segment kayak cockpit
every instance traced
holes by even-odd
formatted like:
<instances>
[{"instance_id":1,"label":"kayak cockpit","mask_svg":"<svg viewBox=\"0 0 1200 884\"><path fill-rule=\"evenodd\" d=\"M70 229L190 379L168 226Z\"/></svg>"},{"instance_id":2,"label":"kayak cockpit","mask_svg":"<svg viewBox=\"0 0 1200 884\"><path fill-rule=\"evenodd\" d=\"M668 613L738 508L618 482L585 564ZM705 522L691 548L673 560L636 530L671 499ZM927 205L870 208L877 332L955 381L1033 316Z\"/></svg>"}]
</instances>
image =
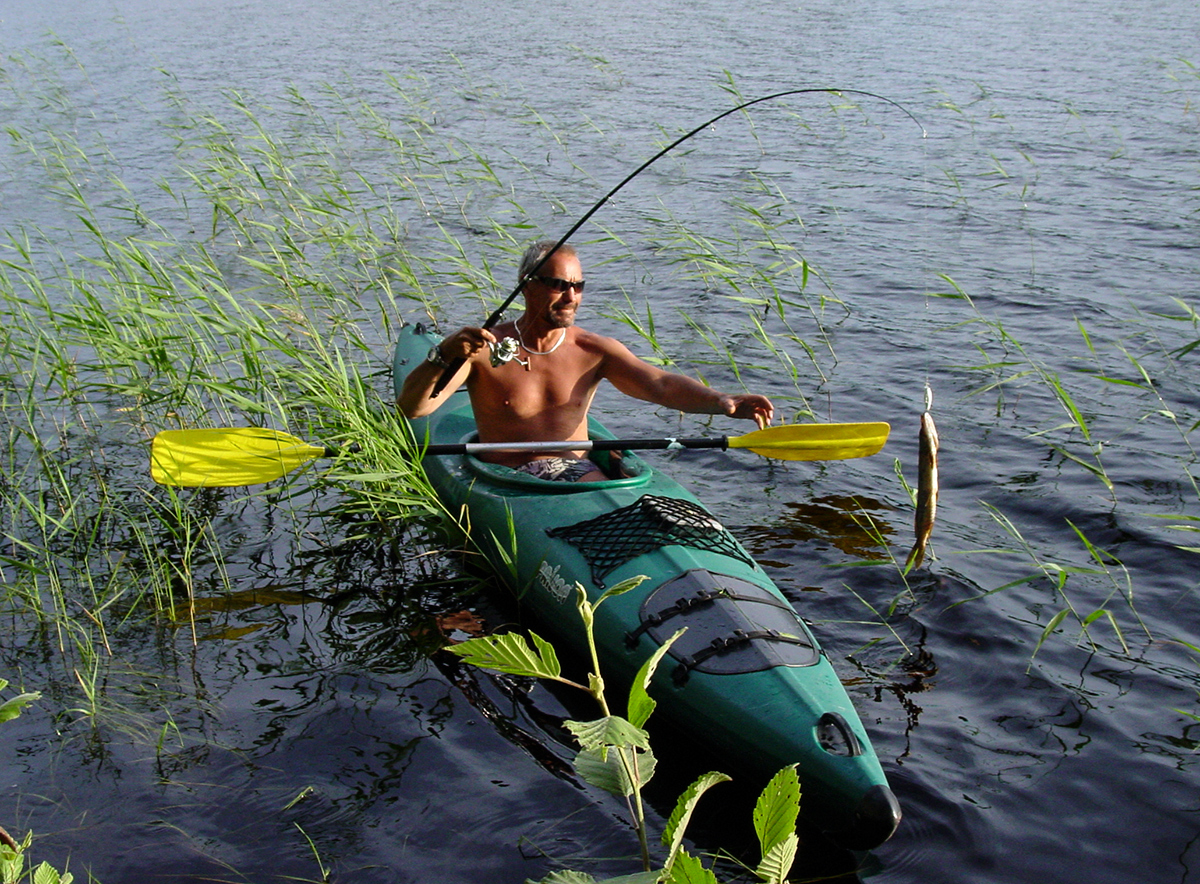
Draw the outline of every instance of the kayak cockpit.
<instances>
[{"instance_id":1,"label":"kayak cockpit","mask_svg":"<svg viewBox=\"0 0 1200 884\"><path fill-rule=\"evenodd\" d=\"M539 478L502 465L490 463L470 454L462 455L462 462L469 473L491 484L529 491L538 494L566 494L608 489L636 488L645 485L650 481L653 471L648 463L630 452L614 452L600 451L588 456L612 477L606 480L583 482L555 481ZM465 443L477 441L477 435L473 433L461 439Z\"/></svg>"}]
</instances>

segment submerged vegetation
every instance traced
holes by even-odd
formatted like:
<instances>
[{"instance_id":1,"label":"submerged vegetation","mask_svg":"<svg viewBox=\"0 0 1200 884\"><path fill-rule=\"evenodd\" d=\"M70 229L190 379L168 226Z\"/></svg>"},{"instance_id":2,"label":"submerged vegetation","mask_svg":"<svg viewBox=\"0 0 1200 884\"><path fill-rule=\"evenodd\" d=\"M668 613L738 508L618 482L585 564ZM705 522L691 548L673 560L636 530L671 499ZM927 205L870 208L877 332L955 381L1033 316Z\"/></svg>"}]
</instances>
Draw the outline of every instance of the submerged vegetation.
<instances>
[{"instance_id":1,"label":"submerged vegetation","mask_svg":"<svg viewBox=\"0 0 1200 884\"><path fill-rule=\"evenodd\" d=\"M571 218L561 192L596 189L562 133L585 130L623 156L616 127L543 117L537 107L508 108L493 84L456 83L473 110L457 130L444 122L443 96L418 77L389 79L375 103L331 86L311 96L292 88L265 98L233 93L205 106L166 75L148 118L171 137L169 172L147 172L103 137L110 127L86 108L87 76L65 49L49 57L6 58L0 76L7 143L0 157L8 179L35 179L36 206L11 200L0 239L0 477L3 493L0 671L44 687L60 733L100 762L115 738L134 742L161 769L164 782L204 736L213 703L186 662L205 639L238 639L263 623L224 623L222 613L319 602L336 612L348 596L364 595L404 628L342 642L346 655L410 666L433 646L416 630L424 591L445 602L460 588L456 559L430 527L446 520L412 456L413 443L390 403L389 340L404 321L462 322L491 310L528 238ZM1143 559L1200 552L1200 488L1194 437L1200 423L1193 387L1200 332L1194 293L1179 293L1111 315L1082 310L1062 350L1041 352L1028 324L1009 322L1006 305L945 277L948 290L922 296L929 339L943 356L914 356L954 416L939 418L949 462L1000 437L1031 464L996 477L1001 494L946 506L934 535L932 571L954 579L941 596L895 557L909 542L911 464L851 475L882 504L850 511L871 552L850 563L885 589L868 594L854 577L868 633L858 666L882 685L913 656L904 624L920 607L982 606L995 596L1020 594L1006 618L1019 625L1031 667L1052 647L1079 648L1136 666L1148 662L1189 693L1197 682L1196 635L1172 634L1145 615L1154 564ZM584 233L600 264L634 268L623 275L699 292L700 304L676 309L620 282L595 309L651 357L726 385L770 383L785 420L830 419L839 390L866 398L839 335L894 334L895 315L856 304L802 247L814 224L777 176L754 173L723 201L723 227L701 226L656 198L636 201ZM154 486L148 475L147 442L163 428L272 426L318 442L359 444L361 450L264 488L184 491ZM927 169L923 211L965 212L985 197L1026 204L1038 187L1036 161L1027 155L1016 164L994 157L975 171ZM1067 487L1078 508L1061 514L1054 537L1032 536L1022 523L1022 498L1046 484ZM545 169L467 140L491 114L537 142ZM827 111L847 131L860 111L840 103ZM946 99L946 115L972 113ZM686 174L683 158L664 177Z\"/></svg>"}]
</instances>

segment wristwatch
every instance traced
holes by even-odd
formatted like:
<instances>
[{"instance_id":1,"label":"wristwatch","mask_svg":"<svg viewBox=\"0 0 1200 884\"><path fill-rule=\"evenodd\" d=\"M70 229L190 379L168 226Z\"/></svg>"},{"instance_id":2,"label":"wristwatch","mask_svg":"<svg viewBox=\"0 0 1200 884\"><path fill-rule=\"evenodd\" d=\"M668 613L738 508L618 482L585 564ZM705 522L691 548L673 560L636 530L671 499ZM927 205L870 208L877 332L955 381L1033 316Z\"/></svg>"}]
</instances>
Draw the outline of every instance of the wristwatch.
<instances>
[{"instance_id":1,"label":"wristwatch","mask_svg":"<svg viewBox=\"0 0 1200 884\"><path fill-rule=\"evenodd\" d=\"M443 356L440 350L440 345L434 345L429 351L426 357L426 361L440 368L448 368L449 364Z\"/></svg>"}]
</instances>

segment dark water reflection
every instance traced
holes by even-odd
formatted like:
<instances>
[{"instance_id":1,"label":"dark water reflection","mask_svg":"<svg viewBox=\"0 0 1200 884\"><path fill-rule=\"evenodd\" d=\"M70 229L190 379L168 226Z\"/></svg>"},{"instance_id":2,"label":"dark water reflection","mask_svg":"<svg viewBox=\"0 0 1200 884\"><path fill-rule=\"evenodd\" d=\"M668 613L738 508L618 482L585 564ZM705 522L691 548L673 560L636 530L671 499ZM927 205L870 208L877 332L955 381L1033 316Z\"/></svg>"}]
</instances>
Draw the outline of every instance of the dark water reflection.
<instances>
[{"instance_id":1,"label":"dark water reflection","mask_svg":"<svg viewBox=\"0 0 1200 884\"><path fill-rule=\"evenodd\" d=\"M190 671L174 673L189 684L166 686L167 691L193 692L160 734L148 719L140 732L126 732L131 710L113 710L94 734L76 731L64 754L48 766L44 752L33 750L47 723L47 711L34 711L9 726L26 774L10 821L46 834L37 847L42 856L75 856L73 864L103 869L103 880L143 880L159 876L182 880L320 879L318 862L305 837L339 880L516 880L543 874L545 863L523 857L517 846L526 838L559 855L564 849L589 857L627 854L632 847L621 827L568 777L566 760L546 747L546 735L523 718L504 694L475 674L446 677L409 635L425 624L382 609L372 600L336 606L263 594L263 606L203 605L221 614L223 634L235 633L239 624L261 627L238 638L204 641L197 647ZM104 750L95 756L81 751L90 739Z\"/></svg>"}]
</instances>

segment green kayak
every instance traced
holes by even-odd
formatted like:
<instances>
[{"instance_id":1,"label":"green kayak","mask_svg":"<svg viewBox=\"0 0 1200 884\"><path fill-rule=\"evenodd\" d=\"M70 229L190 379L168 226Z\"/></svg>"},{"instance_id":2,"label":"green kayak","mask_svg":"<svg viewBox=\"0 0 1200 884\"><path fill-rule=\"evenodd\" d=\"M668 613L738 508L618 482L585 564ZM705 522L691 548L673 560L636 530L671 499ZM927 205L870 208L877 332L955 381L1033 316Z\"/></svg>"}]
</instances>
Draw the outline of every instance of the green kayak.
<instances>
[{"instance_id":1,"label":"green kayak","mask_svg":"<svg viewBox=\"0 0 1200 884\"><path fill-rule=\"evenodd\" d=\"M546 481L463 454L424 457L426 475L449 508L468 508L472 528L499 573L515 580L514 589L538 618L538 629L560 647L587 654L574 606L574 585L579 582L593 600L606 588L637 574L649 577L638 589L609 600L598 610L595 631L605 675L628 684L646 657L682 626L689 627L659 668L650 692L659 703L655 715L740 769L768 775L796 763L803 791L802 814L844 847L866 850L891 837L902 815L861 722L825 653L782 593L731 534L686 489L630 452L620 460L627 477L584 483ZM411 421L416 437L434 443L463 443L475 439L474 416L466 392L457 390L433 415ZM439 337L413 324L401 330L394 357L394 384L398 392L410 368L419 364ZM615 438L601 424L589 418L592 439Z\"/></svg>"}]
</instances>

